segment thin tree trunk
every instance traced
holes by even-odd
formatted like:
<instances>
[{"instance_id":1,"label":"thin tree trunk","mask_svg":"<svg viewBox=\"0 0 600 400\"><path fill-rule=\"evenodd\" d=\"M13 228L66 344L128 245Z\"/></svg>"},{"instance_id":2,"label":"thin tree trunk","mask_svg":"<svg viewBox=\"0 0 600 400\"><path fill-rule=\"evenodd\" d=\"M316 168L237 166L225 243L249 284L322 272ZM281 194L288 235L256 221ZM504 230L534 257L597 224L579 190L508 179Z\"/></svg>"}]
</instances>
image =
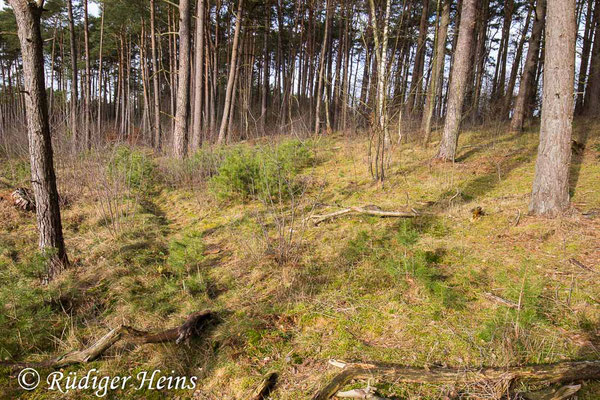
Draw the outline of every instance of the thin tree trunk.
<instances>
[{"instance_id":1,"label":"thin tree trunk","mask_svg":"<svg viewBox=\"0 0 600 400\"><path fill-rule=\"evenodd\" d=\"M462 116L462 112L468 81L469 72L472 62L471 52L476 14L476 0L463 0L463 4L454 64L452 71L448 104L444 131L439 151L436 158L446 161L450 160L455 161Z\"/></svg>"},{"instance_id":2,"label":"thin tree trunk","mask_svg":"<svg viewBox=\"0 0 600 400\"><path fill-rule=\"evenodd\" d=\"M483 78L485 73L487 60L486 44L487 40L487 32L489 24L489 4L490 0L483 0L481 12L481 18L479 22L479 28L477 34L477 46L475 58L476 68L474 93L473 102L473 110L471 114L473 116L473 120L481 118L480 102L483 82Z\"/></svg>"},{"instance_id":3,"label":"thin tree trunk","mask_svg":"<svg viewBox=\"0 0 600 400\"><path fill-rule=\"evenodd\" d=\"M534 91L536 78L535 79L539 57L542 33L545 25L546 5L546 0L537 0L535 15L535 19L531 36L529 42L529 47L519 88L519 92L516 99L513 116L511 122L511 130L514 132L522 132L527 111L529 99Z\"/></svg>"},{"instance_id":4,"label":"thin tree trunk","mask_svg":"<svg viewBox=\"0 0 600 400\"><path fill-rule=\"evenodd\" d=\"M322 91L323 91L325 63L326 62L325 58L327 47L328 31L329 27L330 5L329 0L327 0L326 3L325 30L320 55L320 60L316 98L315 117L315 128L314 132L316 136L320 131L320 112Z\"/></svg>"},{"instance_id":5,"label":"thin tree trunk","mask_svg":"<svg viewBox=\"0 0 600 400\"><path fill-rule=\"evenodd\" d=\"M411 90L407 105L407 111L409 114L413 113L413 108L416 112L416 116L418 119L420 115L423 80L423 76L426 48L426 42L428 30L428 24L429 0L423 0L423 4L419 29L419 35L417 43L417 53L415 57L415 61L413 74L413 78L411 84Z\"/></svg>"},{"instance_id":6,"label":"thin tree trunk","mask_svg":"<svg viewBox=\"0 0 600 400\"><path fill-rule=\"evenodd\" d=\"M241 28L243 0L239 0L236 21L231 57L228 80L226 89L225 100L218 139L218 144L222 144L224 142L226 134L234 87L235 73L236 73L235 68L237 64L238 49L239 37Z\"/></svg>"},{"instance_id":7,"label":"thin tree trunk","mask_svg":"<svg viewBox=\"0 0 600 400\"><path fill-rule=\"evenodd\" d=\"M25 99L31 169L31 180L36 203L37 226L39 233L39 247L50 259L47 276L48 280L53 279L64 268L69 264L65 249L62 229L58 194L53 163L53 155L49 122L44 73L43 41L40 29L40 19L42 12L42 2L36 3L19 0L9 0L16 17L22 57L25 88L27 95Z\"/></svg>"},{"instance_id":8,"label":"thin tree trunk","mask_svg":"<svg viewBox=\"0 0 600 400\"><path fill-rule=\"evenodd\" d=\"M573 93L575 66L576 20L575 16L576 4L575 0L548 0L544 78L544 87L539 147L531 200L529 210L536 215L555 216L569 208L569 171L571 156L571 142L574 100Z\"/></svg>"},{"instance_id":9,"label":"thin tree trunk","mask_svg":"<svg viewBox=\"0 0 600 400\"><path fill-rule=\"evenodd\" d=\"M583 115L593 117L597 117L600 113L600 4L597 2L594 13L595 30L590 69L583 108Z\"/></svg>"},{"instance_id":10,"label":"thin tree trunk","mask_svg":"<svg viewBox=\"0 0 600 400\"><path fill-rule=\"evenodd\" d=\"M150 14L151 58L152 71L153 93L152 101L153 103L153 115L154 119L153 130L154 130L153 134L154 136L153 143L156 149L160 151L162 147L160 107L160 97L159 74L159 70L157 53L156 38L157 33L155 26L155 0L150 0Z\"/></svg>"},{"instance_id":11,"label":"thin tree trunk","mask_svg":"<svg viewBox=\"0 0 600 400\"><path fill-rule=\"evenodd\" d=\"M84 145L86 149L90 149L91 147L90 109L91 95L91 73L90 62L89 39L88 12L88 0L82 0L84 11L84 37L85 59L85 78L84 82L85 86L84 113Z\"/></svg>"},{"instance_id":12,"label":"thin tree trunk","mask_svg":"<svg viewBox=\"0 0 600 400\"><path fill-rule=\"evenodd\" d=\"M528 12L526 22L520 39L517 48L511 71L511 74L509 79L509 83L507 88L501 117L504 119L508 119L513 99L514 87L515 87L518 73L521 62L523 50L530 24L532 9L531 11L531 7Z\"/></svg>"},{"instance_id":13,"label":"thin tree trunk","mask_svg":"<svg viewBox=\"0 0 600 400\"><path fill-rule=\"evenodd\" d=\"M584 102L584 95L586 84L588 77L588 71L591 47L592 43L592 37L594 30L593 31L594 0L589 0L587 10L585 29L583 40L582 56L577 89L577 96L575 114L579 115L582 111Z\"/></svg>"},{"instance_id":14,"label":"thin tree trunk","mask_svg":"<svg viewBox=\"0 0 600 400\"><path fill-rule=\"evenodd\" d=\"M261 104L260 127L261 134L265 136L265 130L267 115L267 107L269 88L269 72L270 64L268 48L268 37L270 29L270 2L266 1L265 23L263 37L263 72L262 81Z\"/></svg>"},{"instance_id":15,"label":"thin tree trunk","mask_svg":"<svg viewBox=\"0 0 600 400\"><path fill-rule=\"evenodd\" d=\"M203 98L202 92L203 82L203 72L204 62L203 58L204 54L204 0L198 0L197 5L196 37L195 50L195 86L194 111L193 115L194 117L192 143L192 150L195 151L202 145L202 120Z\"/></svg>"},{"instance_id":16,"label":"thin tree trunk","mask_svg":"<svg viewBox=\"0 0 600 400\"><path fill-rule=\"evenodd\" d=\"M435 108L435 102L438 91L438 84L441 73L442 74L445 61L446 42L450 17L450 0L443 0L442 10L438 9L438 14L441 10L441 18L437 33L435 54L433 62L433 70L430 84L428 90L422 124L422 129L424 133L423 144L427 145L430 139L432 128L433 113Z\"/></svg>"},{"instance_id":17,"label":"thin tree trunk","mask_svg":"<svg viewBox=\"0 0 600 400\"><path fill-rule=\"evenodd\" d=\"M78 93L78 82L77 59L77 53L75 33L75 29L72 6L72 0L67 0L68 14L70 38L71 58L71 70L72 68L70 114L71 132L73 143L73 148L77 149L79 145L78 141L79 141L77 126Z\"/></svg>"},{"instance_id":18,"label":"thin tree trunk","mask_svg":"<svg viewBox=\"0 0 600 400\"><path fill-rule=\"evenodd\" d=\"M173 136L173 152L176 158L183 158L187 155L188 137L189 115L190 103L189 99L190 95L190 0L180 0L179 7L179 63L176 107L175 124L175 128Z\"/></svg>"},{"instance_id":19,"label":"thin tree trunk","mask_svg":"<svg viewBox=\"0 0 600 400\"><path fill-rule=\"evenodd\" d=\"M103 115L102 117L103 93L102 75L103 67L103 58L102 54L103 50L104 21L105 11L105 4L103 1L102 8L100 33L99 48L99 55L98 78L98 98L97 121L97 134L101 135L102 121Z\"/></svg>"}]
</instances>

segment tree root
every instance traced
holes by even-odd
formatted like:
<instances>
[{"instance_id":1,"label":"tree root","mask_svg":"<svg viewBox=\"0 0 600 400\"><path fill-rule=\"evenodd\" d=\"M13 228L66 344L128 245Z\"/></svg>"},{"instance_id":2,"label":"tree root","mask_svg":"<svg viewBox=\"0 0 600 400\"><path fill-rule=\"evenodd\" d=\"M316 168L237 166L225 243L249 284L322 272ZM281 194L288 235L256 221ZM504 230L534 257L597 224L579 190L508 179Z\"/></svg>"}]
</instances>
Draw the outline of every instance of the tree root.
<instances>
[{"instance_id":1,"label":"tree root","mask_svg":"<svg viewBox=\"0 0 600 400\"><path fill-rule=\"evenodd\" d=\"M101 338L90 346L81 350L75 350L67 353L36 364L13 363L9 364L16 367L60 368L71 365L90 362L100 357L112 346L116 343L121 340L133 345L139 345L153 343L157 343L174 342L178 344L182 342L188 342L190 338L198 336L206 325L210 321L216 316L212 311L202 311L190 314L183 324L177 327L156 333L152 333L135 329L125 325L121 325L111 330Z\"/></svg>"},{"instance_id":2,"label":"tree root","mask_svg":"<svg viewBox=\"0 0 600 400\"><path fill-rule=\"evenodd\" d=\"M323 400L328 399L335 395L347 384L354 379L378 379L389 382L440 384L465 384L489 381L513 381L548 384L593 379L600 379L600 360L582 361L514 367L491 367L468 370L445 368L425 368L409 367L397 364L375 363L358 363L346 364L343 371L333 378L334 379L311 398L314 400Z\"/></svg>"},{"instance_id":3,"label":"tree root","mask_svg":"<svg viewBox=\"0 0 600 400\"><path fill-rule=\"evenodd\" d=\"M353 206L332 213L321 215L314 215L310 216L305 220L312 220L317 225L327 220L351 213L355 213L382 217L413 218L420 215L415 209L409 212L393 211L384 211L379 209L378 207L368 206L361 207Z\"/></svg>"}]
</instances>

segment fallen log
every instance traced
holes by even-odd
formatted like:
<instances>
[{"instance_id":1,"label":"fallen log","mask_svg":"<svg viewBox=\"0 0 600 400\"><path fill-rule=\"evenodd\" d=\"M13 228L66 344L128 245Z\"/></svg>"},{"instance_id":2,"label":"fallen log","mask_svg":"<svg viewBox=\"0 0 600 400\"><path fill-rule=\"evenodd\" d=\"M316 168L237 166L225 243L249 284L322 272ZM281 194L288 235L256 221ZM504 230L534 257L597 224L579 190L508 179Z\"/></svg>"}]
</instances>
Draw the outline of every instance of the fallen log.
<instances>
[{"instance_id":1,"label":"fallen log","mask_svg":"<svg viewBox=\"0 0 600 400\"><path fill-rule=\"evenodd\" d=\"M477 369L427 368L410 367L396 364L378 363L352 363L345 366L343 371L334 377L332 381L314 395L312 400L325 400L332 397L351 381L355 379L377 379L388 382L396 382L430 384L465 384L489 381L513 381L550 384L555 383L562 383L593 379L600 379L600 360L582 361L512 367L488 367Z\"/></svg>"},{"instance_id":2,"label":"fallen log","mask_svg":"<svg viewBox=\"0 0 600 400\"><path fill-rule=\"evenodd\" d=\"M310 216L305 220L312 220L317 225L327 220L351 213L356 213L360 214L377 216L385 218L395 217L398 218L414 218L420 214L415 210L409 212L395 211L384 211L376 207L371 207L367 206L363 207L353 206L332 213L321 215L314 215Z\"/></svg>"},{"instance_id":3,"label":"fallen log","mask_svg":"<svg viewBox=\"0 0 600 400\"><path fill-rule=\"evenodd\" d=\"M24 211L35 211L36 208L35 197L32 190L24 187L19 187L11 193L11 197L15 207L16 207ZM67 206L69 203L67 198L59 195L59 206L63 207Z\"/></svg>"},{"instance_id":4,"label":"fallen log","mask_svg":"<svg viewBox=\"0 0 600 400\"><path fill-rule=\"evenodd\" d=\"M133 345L138 345L156 343L174 342L178 344L182 342L186 342L193 337L198 336L206 326L216 315L212 312L208 310L194 313L188 316L184 323L180 326L156 333L152 333L135 329L125 325L121 325L111 330L97 341L87 348L80 350L75 350L39 363L13 363L9 365L20 367L29 367L62 368L70 365L90 362L100 357L111 347L116 343L121 340Z\"/></svg>"},{"instance_id":5,"label":"fallen log","mask_svg":"<svg viewBox=\"0 0 600 400\"><path fill-rule=\"evenodd\" d=\"M13 191L11 195L15 206L20 209L24 211L35 211L35 200L33 194L31 190L26 188L21 187Z\"/></svg>"}]
</instances>

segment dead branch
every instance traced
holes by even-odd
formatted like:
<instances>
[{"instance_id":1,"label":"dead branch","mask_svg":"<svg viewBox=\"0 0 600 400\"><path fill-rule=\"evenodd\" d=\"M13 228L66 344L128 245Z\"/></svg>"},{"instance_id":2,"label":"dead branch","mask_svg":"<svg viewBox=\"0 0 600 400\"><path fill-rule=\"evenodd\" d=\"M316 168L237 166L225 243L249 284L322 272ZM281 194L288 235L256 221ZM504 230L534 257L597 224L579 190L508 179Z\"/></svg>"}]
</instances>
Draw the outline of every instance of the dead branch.
<instances>
[{"instance_id":1,"label":"dead branch","mask_svg":"<svg viewBox=\"0 0 600 400\"><path fill-rule=\"evenodd\" d=\"M570 258L569 260L571 264L572 264L580 268L588 271L593 273L597 273L595 270L588 266L582 263L574 258Z\"/></svg>"},{"instance_id":2,"label":"dead branch","mask_svg":"<svg viewBox=\"0 0 600 400\"><path fill-rule=\"evenodd\" d=\"M574 395L581 389L582 385L578 384L579 385L570 385L558 388L551 388L536 392L521 394L525 399L532 400L564 400L570 398Z\"/></svg>"},{"instance_id":3,"label":"dead branch","mask_svg":"<svg viewBox=\"0 0 600 400\"><path fill-rule=\"evenodd\" d=\"M313 400L323 400L331 398L353 379L378 379L383 381L392 382L439 384L463 384L490 381L511 381L544 383L549 384L563 382L570 382L593 379L600 379L600 360L534 365L517 367L490 367L466 370L447 368L431 368L427 369L386 363L357 363L347 364L343 371L336 375L333 380L312 397Z\"/></svg>"},{"instance_id":4,"label":"dead branch","mask_svg":"<svg viewBox=\"0 0 600 400\"><path fill-rule=\"evenodd\" d=\"M491 293L485 293L485 296L489 299L493 301L507 306L511 308L518 309L519 305L518 304L500 297L495 295Z\"/></svg>"},{"instance_id":5,"label":"dead branch","mask_svg":"<svg viewBox=\"0 0 600 400\"><path fill-rule=\"evenodd\" d=\"M267 399L274 386L276 382L278 377L276 373L271 372L262 380L259 386L255 389L250 397L250 400L260 400Z\"/></svg>"},{"instance_id":6,"label":"dead branch","mask_svg":"<svg viewBox=\"0 0 600 400\"><path fill-rule=\"evenodd\" d=\"M339 398L361 399L370 400L387 400L386 398L380 397L376 395L376 390L368 384L366 388L362 389L355 389L347 391L341 391L336 393L335 396Z\"/></svg>"},{"instance_id":7,"label":"dead branch","mask_svg":"<svg viewBox=\"0 0 600 400\"><path fill-rule=\"evenodd\" d=\"M133 345L139 345L153 343L157 343L174 342L178 344L182 342L187 342L191 338L199 335L208 322L214 318L215 314L208 310L190 314L183 324L177 327L156 333L152 333L135 329L125 325L121 325L111 330L97 341L90 346L82 350L75 350L42 362L38 364L24 364L20 363L11 365L20 367L27 366L32 366L52 368L60 368L71 365L90 362L100 357L111 347L116 343L121 340Z\"/></svg>"},{"instance_id":8,"label":"dead branch","mask_svg":"<svg viewBox=\"0 0 600 400\"><path fill-rule=\"evenodd\" d=\"M369 207L367 206L363 207L353 206L332 213L321 215L313 215L308 217L307 220L313 220L316 226L317 225L327 220L341 216L346 214L353 213L377 216L387 218L391 217L402 218L414 218L420 214L414 210L409 212L395 211L385 211L381 210L376 207Z\"/></svg>"}]
</instances>

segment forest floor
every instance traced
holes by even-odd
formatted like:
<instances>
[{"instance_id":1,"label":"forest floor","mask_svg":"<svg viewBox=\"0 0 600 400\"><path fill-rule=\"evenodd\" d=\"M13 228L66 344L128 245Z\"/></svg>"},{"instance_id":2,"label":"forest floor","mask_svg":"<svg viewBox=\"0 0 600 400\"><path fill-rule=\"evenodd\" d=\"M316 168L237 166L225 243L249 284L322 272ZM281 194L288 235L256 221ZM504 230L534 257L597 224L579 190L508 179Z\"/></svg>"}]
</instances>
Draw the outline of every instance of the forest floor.
<instances>
[{"instance_id":1,"label":"forest floor","mask_svg":"<svg viewBox=\"0 0 600 400\"><path fill-rule=\"evenodd\" d=\"M522 135L507 134L502 126L462 134L456 164L431 163L436 142L426 149L411 143L394 146L385 185L374 184L368 170L366 140L335 135L310 142L311 162L293 178L302 188L287 196L280 188L291 183L282 178L273 196L220 196L206 175L211 166L190 170L140 150L128 154L149 180L134 176L138 167L119 184L110 178L118 162L104 153L58 162L59 189L69 204L62 210L67 248L73 267L47 287L38 283L43 261L36 254L35 214L16 210L7 198L14 187L28 184L28 164L16 157L0 162L0 308L0 360L35 361L87 346L121 323L149 331L177 326L192 312L208 309L218 312L220 322L189 345L153 344L130 348L117 345L98 360L63 370L83 375L92 368L115 375L156 369L199 378L197 390L160 392L129 389L110 392L106 398L160 398L245 399L270 370L278 373L273 399L307 399L339 372L327 360L395 362L415 366L446 365L459 368L600 359L600 126L578 121L575 135L586 144L584 153L574 155L572 171L572 210L563 218L548 220L527 215L538 137L534 128ZM442 399L460 391L474 398L494 398L490 388L394 384L390 382L374 382L383 396L401 399ZM95 399L93 391L72 391L66 395L42 390L23 392L7 367L0 365L0 397L34 399L54 398ZM303 222L307 216L336 211L343 207L375 205L384 210L419 211L420 217L404 219L349 214L317 224ZM579 392L579 399L600 399L600 383L589 383ZM495 300L489 293L519 305L513 308ZM472 210L480 206L484 214L474 217ZM366 387L366 382L354 382L353 387Z\"/></svg>"}]
</instances>

